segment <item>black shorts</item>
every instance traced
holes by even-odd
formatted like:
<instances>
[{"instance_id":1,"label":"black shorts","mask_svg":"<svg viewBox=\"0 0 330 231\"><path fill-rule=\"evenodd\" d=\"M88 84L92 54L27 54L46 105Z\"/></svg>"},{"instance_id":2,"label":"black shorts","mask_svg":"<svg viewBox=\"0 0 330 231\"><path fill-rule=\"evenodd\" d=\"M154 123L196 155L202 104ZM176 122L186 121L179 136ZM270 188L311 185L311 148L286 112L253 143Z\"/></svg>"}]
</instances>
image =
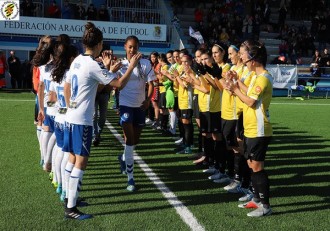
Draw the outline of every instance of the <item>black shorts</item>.
<instances>
[{"instance_id":1,"label":"black shorts","mask_svg":"<svg viewBox=\"0 0 330 231\"><path fill-rule=\"evenodd\" d=\"M173 110L176 111L178 110L178 97L177 96L173 99L175 100L174 105L174 106Z\"/></svg>"},{"instance_id":2,"label":"black shorts","mask_svg":"<svg viewBox=\"0 0 330 231\"><path fill-rule=\"evenodd\" d=\"M250 138L244 137L244 156L247 160L248 159L256 161L264 161L268 147L272 137L262 137Z\"/></svg>"},{"instance_id":3,"label":"black shorts","mask_svg":"<svg viewBox=\"0 0 330 231\"><path fill-rule=\"evenodd\" d=\"M221 127L223 135L224 138L226 143L227 147L238 147L238 144L236 134L236 130L237 120L229 120L221 119Z\"/></svg>"},{"instance_id":4,"label":"black shorts","mask_svg":"<svg viewBox=\"0 0 330 231\"><path fill-rule=\"evenodd\" d=\"M203 133L221 133L221 112L200 112L199 116L200 120L200 132Z\"/></svg>"},{"instance_id":5,"label":"black shorts","mask_svg":"<svg viewBox=\"0 0 330 231\"><path fill-rule=\"evenodd\" d=\"M236 134L237 138L241 139L242 141L244 137L243 117L243 113L242 112L239 116L236 127Z\"/></svg>"},{"instance_id":6,"label":"black shorts","mask_svg":"<svg viewBox=\"0 0 330 231\"><path fill-rule=\"evenodd\" d=\"M200 111L199 112L198 98L198 94L194 94L193 97L193 107L194 117L197 119L199 119L199 115Z\"/></svg>"},{"instance_id":7,"label":"black shorts","mask_svg":"<svg viewBox=\"0 0 330 231\"><path fill-rule=\"evenodd\" d=\"M187 109L183 110L180 110L180 118L183 119L191 119L193 114L193 110L191 109Z\"/></svg>"},{"instance_id":8,"label":"black shorts","mask_svg":"<svg viewBox=\"0 0 330 231\"><path fill-rule=\"evenodd\" d=\"M164 92L165 93L160 93L158 104L159 108L161 109L165 109L166 107L166 93Z\"/></svg>"}]
</instances>

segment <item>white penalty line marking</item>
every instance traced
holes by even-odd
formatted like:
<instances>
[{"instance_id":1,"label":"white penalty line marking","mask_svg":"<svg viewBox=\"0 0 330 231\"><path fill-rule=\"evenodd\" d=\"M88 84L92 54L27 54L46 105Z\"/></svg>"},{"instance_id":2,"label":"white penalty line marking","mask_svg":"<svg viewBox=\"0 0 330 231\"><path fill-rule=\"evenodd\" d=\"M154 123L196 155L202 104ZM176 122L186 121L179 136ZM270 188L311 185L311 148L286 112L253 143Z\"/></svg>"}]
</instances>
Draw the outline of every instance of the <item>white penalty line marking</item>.
<instances>
[{"instance_id":1,"label":"white penalty line marking","mask_svg":"<svg viewBox=\"0 0 330 231\"><path fill-rule=\"evenodd\" d=\"M134 159L135 161L144 172L149 179L153 182L163 195L174 208L184 222L189 226L191 230L196 231L204 231L205 229L197 220L196 218L191 212L164 183L160 179L137 153L134 150ZM108 128L122 145L124 146L125 144L123 139L121 136L108 120L107 119L106 124Z\"/></svg>"},{"instance_id":2,"label":"white penalty line marking","mask_svg":"<svg viewBox=\"0 0 330 231\"><path fill-rule=\"evenodd\" d=\"M33 102L36 100L28 100L14 99L0 99L0 101L16 102Z\"/></svg>"},{"instance_id":3,"label":"white penalty line marking","mask_svg":"<svg viewBox=\"0 0 330 231\"><path fill-rule=\"evenodd\" d=\"M276 105L291 105L306 106L330 106L330 104L321 104L317 103L319 104L311 103L279 103L278 103L275 102L270 104L273 105L271 104Z\"/></svg>"}]
</instances>

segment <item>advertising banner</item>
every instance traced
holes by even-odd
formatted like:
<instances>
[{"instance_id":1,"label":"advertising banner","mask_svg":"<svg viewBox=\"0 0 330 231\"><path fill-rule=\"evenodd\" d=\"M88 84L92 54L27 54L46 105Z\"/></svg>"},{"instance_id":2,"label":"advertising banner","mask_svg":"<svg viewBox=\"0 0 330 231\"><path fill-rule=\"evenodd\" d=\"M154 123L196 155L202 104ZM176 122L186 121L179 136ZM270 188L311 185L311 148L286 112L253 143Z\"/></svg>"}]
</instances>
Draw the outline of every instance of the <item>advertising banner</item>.
<instances>
[{"instance_id":1,"label":"advertising banner","mask_svg":"<svg viewBox=\"0 0 330 231\"><path fill-rule=\"evenodd\" d=\"M0 21L0 29L1 33L28 35L41 35L39 36L47 35L56 36L60 34L67 34L71 37L82 37L84 30L84 26L87 21L79 20L59 19L47 18L25 17L21 16L19 21L8 20ZM112 22L96 21L92 21L103 33L104 39L120 39L124 40L128 36L133 35L137 36L139 40L150 41L166 41L167 35L166 25L153 24L131 23Z\"/></svg>"},{"instance_id":2,"label":"advertising banner","mask_svg":"<svg viewBox=\"0 0 330 231\"><path fill-rule=\"evenodd\" d=\"M297 66L293 65L270 65L265 68L269 71L273 78L273 88L284 89L291 89L291 86L296 85L297 73Z\"/></svg>"}]
</instances>

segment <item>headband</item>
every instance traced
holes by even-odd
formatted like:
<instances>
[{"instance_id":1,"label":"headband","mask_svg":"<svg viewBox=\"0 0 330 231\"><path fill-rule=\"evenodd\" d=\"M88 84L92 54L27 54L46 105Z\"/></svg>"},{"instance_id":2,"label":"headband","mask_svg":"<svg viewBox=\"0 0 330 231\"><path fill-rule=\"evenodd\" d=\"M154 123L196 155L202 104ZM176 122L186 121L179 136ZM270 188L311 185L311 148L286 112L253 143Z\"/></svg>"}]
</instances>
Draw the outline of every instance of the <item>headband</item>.
<instances>
[{"instance_id":1,"label":"headband","mask_svg":"<svg viewBox=\"0 0 330 231\"><path fill-rule=\"evenodd\" d=\"M238 52L239 51L239 47L238 49L235 45L230 45L230 48L231 46L234 50Z\"/></svg>"},{"instance_id":2,"label":"headband","mask_svg":"<svg viewBox=\"0 0 330 231\"><path fill-rule=\"evenodd\" d=\"M224 48L217 44L214 44L214 46L216 46L222 50L223 51L225 51Z\"/></svg>"}]
</instances>

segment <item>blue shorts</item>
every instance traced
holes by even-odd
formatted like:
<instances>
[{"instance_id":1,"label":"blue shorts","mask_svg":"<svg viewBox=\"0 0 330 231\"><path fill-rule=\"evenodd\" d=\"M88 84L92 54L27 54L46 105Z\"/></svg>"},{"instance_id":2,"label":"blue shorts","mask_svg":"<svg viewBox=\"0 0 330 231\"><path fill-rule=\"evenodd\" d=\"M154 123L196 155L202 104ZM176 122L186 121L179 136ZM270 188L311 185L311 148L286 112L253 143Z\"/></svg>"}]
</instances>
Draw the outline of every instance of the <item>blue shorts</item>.
<instances>
[{"instance_id":1,"label":"blue shorts","mask_svg":"<svg viewBox=\"0 0 330 231\"><path fill-rule=\"evenodd\" d=\"M54 124L55 116L51 116L46 113L47 109L46 107L45 110L45 117L43 123L44 125L49 127L51 129L48 131L53 132L54 132Z\"/></svg>"},{"instance_id":2,"label":"blue shorts","mask_svg":"<svg viewBox=\"0 0 330 231\"><path fill-rule=\"evenodd\" d=\"M54 125L55 129L54 130L56 138L56 142L58 147L63 148L64 138L64 124L57 122L56 121Z\"/></svg>"},{"instance_id":3,"label":"blue shorts","mask_svg":"<svg viewBox=\"0 0 330 231\"><path fill-rule=\"evenodd\" d=\"M143 111L140 107L136 108L124 106L120 105L119 111L120 113L120 125L122 125L124 123L132 123L134 127L135 126L139 126L141 127L145 126L145 111Z\"/></svg>"},{"instance_id":4,"label":"blue shorts","mask_svg":"<svg viewBox=\"0 0 330 231\"><path fill-rule=\"evenodd\" d=\"M62 150L65 152L70 152L76 154L74 155L89 156L91 147L93 131L93 126L72 124L65 122L64 127L64 141Z\"/></svg>"}]
</instances>

